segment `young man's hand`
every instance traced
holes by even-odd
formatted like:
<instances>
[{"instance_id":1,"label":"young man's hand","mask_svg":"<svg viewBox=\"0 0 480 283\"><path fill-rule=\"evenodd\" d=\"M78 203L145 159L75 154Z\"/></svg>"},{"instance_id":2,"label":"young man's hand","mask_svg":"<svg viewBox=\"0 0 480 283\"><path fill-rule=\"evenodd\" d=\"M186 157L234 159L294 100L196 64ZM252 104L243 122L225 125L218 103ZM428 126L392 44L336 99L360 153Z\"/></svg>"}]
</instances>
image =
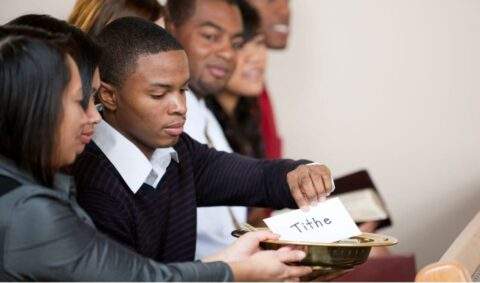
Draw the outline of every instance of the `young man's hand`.
<instances>
[{"instance_id":1,"label":"young man's hand","mask_svg":"<svg viewBox=\"0 0 480 283\"><path fill-rule=\"evenodd\" d=\"M287 174L287 181L289 185L292 196L295 200L298 206L303 209L308 209L308 205L314 205L319 202L324 201L330 194L334 188L332 177L329 168L324 165L312 163L314 164L301 165Z\"/></svg>"}]
</instances>

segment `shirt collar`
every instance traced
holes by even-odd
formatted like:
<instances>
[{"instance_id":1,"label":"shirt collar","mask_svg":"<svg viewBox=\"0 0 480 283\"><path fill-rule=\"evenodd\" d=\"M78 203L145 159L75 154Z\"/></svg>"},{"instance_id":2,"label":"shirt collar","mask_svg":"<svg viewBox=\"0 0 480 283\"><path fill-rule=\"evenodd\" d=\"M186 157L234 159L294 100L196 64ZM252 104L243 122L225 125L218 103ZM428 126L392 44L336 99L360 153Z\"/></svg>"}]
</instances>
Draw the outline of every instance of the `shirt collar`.
<instances>
[{"instance_id":1,"label":"shirt collar","mask_svg":"<svg viewBox=\"0 0 480 283\"><path fill-rule=\"evenodd\" d=\"M150 160L129 140L103 120L97 125L93 140L106 156L116 169L132 192L136 193L145 182L155 188L163 176L171 160L179 161L177 152L172 148L160 148L155 150Z\"/></svg>"}]
</instances>

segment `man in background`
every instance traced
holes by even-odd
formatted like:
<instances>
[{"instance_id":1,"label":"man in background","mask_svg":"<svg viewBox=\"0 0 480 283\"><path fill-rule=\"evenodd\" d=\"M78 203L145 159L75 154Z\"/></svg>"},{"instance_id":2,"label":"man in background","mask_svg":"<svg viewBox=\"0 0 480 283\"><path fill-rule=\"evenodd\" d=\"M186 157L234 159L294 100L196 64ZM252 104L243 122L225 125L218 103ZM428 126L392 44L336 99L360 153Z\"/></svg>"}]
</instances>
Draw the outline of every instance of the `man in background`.
<instances>
[{"instance_id":1,"label":"man in background","mask_svg":"<svg viewBox=\"0 0 480 283\"><path fill-rule=\"evenodd\" d=\"M172 33L184 48L188 56L191 79L189 85L191 90L186 93L188 111L186 117L185 132L198 141L221 151L233 152L218 121L205 104L205 96L222 92L235 69L237 49L243 44L243 25L240 10L237 1L227 0L169 0L166 5L167 15L166 26L168 31ZM206 207L197 209L197 234L196 259L201 258L228 245L235 239L229 233L247 220L247 211L245 207L227 207Z\"/></svg>"}]
</instances>

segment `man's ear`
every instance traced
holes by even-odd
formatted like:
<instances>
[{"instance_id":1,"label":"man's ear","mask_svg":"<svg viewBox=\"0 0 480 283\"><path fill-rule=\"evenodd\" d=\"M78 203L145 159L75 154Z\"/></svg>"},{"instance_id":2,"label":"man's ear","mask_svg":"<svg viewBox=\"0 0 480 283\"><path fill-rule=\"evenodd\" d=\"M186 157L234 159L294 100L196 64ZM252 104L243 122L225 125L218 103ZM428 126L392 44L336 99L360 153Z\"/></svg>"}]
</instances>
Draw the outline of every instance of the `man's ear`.
<instances>
[{"instance_id":1,"label":"man's ear","mask_svg":"<svg viewBox=\"0 0 480 283\"><path fill-rule=\"evenodd\" d=\"M103 107L110 111L115 111L117 108L117 91L115 87L107 83L102 81L99 89L99 93L98 98L101 103Z\"/></svg>"}]
</instances>

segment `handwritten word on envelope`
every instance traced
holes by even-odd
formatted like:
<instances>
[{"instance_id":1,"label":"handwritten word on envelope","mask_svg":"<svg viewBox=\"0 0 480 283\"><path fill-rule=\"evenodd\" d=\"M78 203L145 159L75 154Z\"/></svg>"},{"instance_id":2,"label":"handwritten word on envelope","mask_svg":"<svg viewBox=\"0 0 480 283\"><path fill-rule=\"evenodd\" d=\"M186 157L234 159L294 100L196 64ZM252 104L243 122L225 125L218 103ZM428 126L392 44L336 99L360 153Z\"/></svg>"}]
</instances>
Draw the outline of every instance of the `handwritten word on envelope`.
<instances>
[{"instance_id":1,"label":"handwritten word on envelope","mask_svg":"<svg viewBox=\"0 0 480 283\"><path fill-rule=\"evenodd\" d=\"M297 241L302 241L326 243L331 243L340 240L346 239L353 236L357 236L362 233L358 228L346 209L338 198L333 198L312 207L306 212L299 209L279 215L264 219L264 221L272 232L281 235L280 240Z\"/></svg>"}]
</instances>

